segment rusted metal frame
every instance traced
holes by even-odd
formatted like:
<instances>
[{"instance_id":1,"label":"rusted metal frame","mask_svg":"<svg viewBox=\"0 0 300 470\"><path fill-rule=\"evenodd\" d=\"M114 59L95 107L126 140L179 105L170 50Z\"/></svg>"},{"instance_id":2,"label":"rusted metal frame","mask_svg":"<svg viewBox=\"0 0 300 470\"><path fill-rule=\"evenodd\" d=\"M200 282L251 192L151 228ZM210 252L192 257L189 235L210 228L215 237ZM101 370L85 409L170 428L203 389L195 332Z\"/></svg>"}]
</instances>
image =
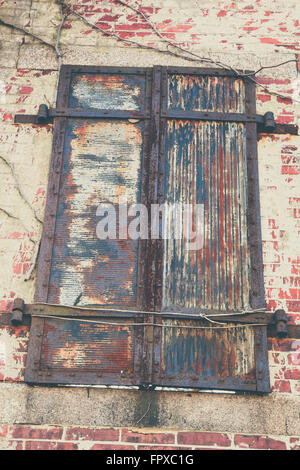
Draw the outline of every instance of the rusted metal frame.
<instances>
[{"instance_id":1,"label":"rusted metal frame","mask_svg":"<svg viewBox=\"0 0 300 470\"><path fill-rule=\"evenodd\" d=\"M88 306L81 308L74 306L69 306L40 303L25 304L23 309L22 314L32 316L39 315L43 315L67 318L82 318L95 319L104 317L113 318L133 318L148 314L157 318L189 320L197 320L207 326L209 321L199 315L201 313L175 313L166 311L162 312L153 312L153 314L146 311L135 311L135 309L117 309L103 308L99 309L99 305L95 306ZM237 323L252 324L259 323L274 324L274 312L249 313L228 315L215 311L210 311L207 317L213 321L225 323Z\"/></svg>"},{"instance_id":2,"label":"rusted metal frame","mask_svg":"<svg viewBox=\"0 0 300 470\"><path fill-rule=\"evenodd\" d=\"M246 145L247 167L248 218L248 234L250 257L250 284L251 288L250 299L250 304L252 309L265 308L264 282L263 269L262 244L260 213L260 204L259 183L258 168L257 145L257 133L256 124L247 122L246 125ZM255 114L256 108L256 92L254 83L247 80L245 83L246 115L251 115Z\"/></svg>"},{"instance_id":3,"label":"rusted metal frame","mask_svg":"<svg viewBox=\"0 0 300 470\"><path fill-rule=\"evenodd\" d=\"M175 110L176 111L170 110L166 110L161 113L161 116L170 119L200 120L207 121L215 121L246 122L248 119L251 122L257 122L257 116L248 117L244 114L240 113L232 113L210 112L195 111Z\"/></svg>"},{"instance_id":4,"label":"rusted metal frame","mask_svg":"<svg viewBox=\"0 0 300 470\"><path fill-rule=\"evenodd\" d=\"M60 182L60 174L62 163L64 139L67 119L61 117L55 119L52 158L48 188L48 192L45 216L45 222L42 240L40 262L38 267L37 284L37 288L35 300L45 302L47 301L51 262L56 214ZM26 382L41 382L41 375L43 372L39 370L42 342L45 323L45 319L37 318L33 318L31 329L31 339L29 346L25 376ZM71 77L71 73L70 68L64 68L61 74L57 102L57 106L65 108L68 106ZM141 347L134 339L135 343L134 366L136 383L140 383L139 362L138 358L141 356ZM46 378L46 383L59 383L61 380L60 373L56 373L51 380L48 372ZM80 373L78 377L72 371L72 383L81 383L85 375ZM98 383L95 378L95 373L92 373L91 378L89 383ZM139 335L141 328L135 327L135 337L141 337ZM115 377L115 383L119 384L119 377ZM67 379L64 383L70 383L70 379ZM112 384L112 380L108 381ZM61 373L64 377L64 372Z\"/></svg>"},{"instance_id":5,"label":"rusted metal frame","mask_svg":"<svg viewBox=\"0 0 300 470\"><path fill-rule=\"evenodd\" d=\"M183 111L169 111L162 116L175 119L198 119L210 121L248 122L256 122L257 124L258 140L263 136L261 134L271 135L269 134L285 134L298 135L299 130L297 125L283 124L276 123L272 129L266 129L263 120L264 116L257 115L256 118L247 119L247 117L243 114L208 113L203 112ZM69 110L50 109L47 119L40 120L38 115L34 115L16 114L14 118L14 123L21 124L47 125L53 121L54 117L73 117L108 118L113 119L117 118L148 119L150 114L137 111L116 110L112 111L100 110L84 110L72 108L67 109Z\"/></svg>"},{"instance_id":6,"label":"rusted metal frame","mask_svg":"<svg viewBox=\"0 0 300 470\"><path fill-rule=\"evenodd\" d=\"M37 273L35 297L35 302L47 302L53 248L55 229L56 216L59 194L61 172L63 157L63 152L66 123L66 119L62 118L57 118L54 123L53 139L53 143L48 184L47 197L40 251ZM25 372L25 381L32 381L34 376L36 378L35 372L40 358L45 320L37 318L34 318L31 325L30 336Z\"/></svg>"},{"instance_id":7,"label":"rusted metal frame","mask_svg":"<svg viewBox=\"0 0 300 470\"><path fill-rule=\"evenodd\" d=\"M264 134L267 136L271 134L283 134L298 135L299 129L297 125L285 124L280 124L275 122L275 128L271 131L267 131L262 124L258 124L257 128L258 138L259 141L262 138Z\"/></svg>"},{"instance_id":8,"label":"rusted metal frame","mask_svg":"<svg viewBox=\"0 0 300 470\"><path fill-rule=\"evenodd\" d=\"M84 109L68 108L66 109L62 109L48 110L56 117L82 118L92 118L125 119L149 119L150 115L146 113L140 111L132 110L118 110L96 109Z\"/></svg>"},{"instance_id":9,"label":"rusted metal frame","mask_svg":"<svg viewBox=\"0 0 300 470\"><path fill-rule=\"evenodd\" d=\"M265 308L264 280L263 271L262 242L260 216L260 202L257 147L257 127L255 123L246 122L246 145L247 167L248 219L248 234L250 257L250 304L253 309ZM267 340L266 327L256 327L254 331L255 358L257 387L258 392L270 392L268 365L267 348ZM256 111L256 91L255 84L249 80L245 80L246 115L253 115Z\"/></svg>"},{"instance_id":10,"label":"rusted metal frame","mask_svg":"<svg viewBox=\"0 0 300 470\"><path fill-rule=\"evenodd\" d=\"M55 231L56 215L59 197L61 172L63 157L64 138L65 138L66 119L62 118L57 118L54 123L53 140L53 145L48 184L47 197L44 220L43 230L39 260L37 272L37 277L35 299L36 302L47 302L48 298L48 287L50 274L51 262L54 238Z\"/></svg>"},{"instance_id":11,"label":"rusted metal frame","mask_svg":"<svg viewBox=\"0 0 300 470\"><path fill-rule=\"evenodd\" d=\"M155 374L153 381L153 385L165 387L184 388L210 389L219 390L223 390L246 391L253 392L257 391L255 380L246 379L231 377L213 377L205 376L207 377L196 376L188 377L184 374L167 374L163 372L160 372Z\"/></svg>"},{"instance_id":12,"label":"rusted metal frame","mask_svg":"<svg viewBox=\"0 0 300 470\"><path fill-rule=\"evenodd\" d=\"M139 378L132 374L127 374L125 371L120 374L112 373L106 373L101 371L84 369L85 370L75 369L65 370L64 369L48 369L38 370L35 374L27 375L26 383L40 385L71 385L94 385L109 386L113 385L120 386L137 386L142 385Z\"/></svg>"},{"instance_id":13,"label":"rusted metal frame","mask_svg":"<svg viewBox=\"0 0 300 470\"><path fill-rule=\"evenodd\" d=\"M270 382L268 362L268 357L267 334L267 328L264 326L257 326L254 331L254 350L255 360L256 374L257 392L267 393L270 392Z\"/></svg>"},{"instance_id":14,"label":"rusted metal frame","mask_svg":"<svg viewBox=\"0 0 300 470\"><path fill-rule=\"evenodd\" d=\"M148 202L149 168L149 158L151 138L151 123L150 119L146 119L143 137L143 155L141 164L142 170L141 193L141 200L139 202L147 206ZM137 308L140 310L146 310L145 300L146 296L145 291L145 262L147 254L147 240L139 239L138 264L138 275L137 298ZM152 85L152 74L148 71L146 75L146 89L144 104L148 114L151 109ZM142 320L144 315L140 315Z\"/></svg>"},{"instance_id":15,"label":"rusted metal frame","mask_svg":"<svg viewBox=\"0 0 300 470\"><path fill-rule=\"evenodd\" d=\"M167 119L161 115L167 109L168 91L168 76L166 67L161 67L161 91L160 114L157 124L160 130L158 148L158 164L156 176L156 186L157 188L156 203L160 205L165 202L164 184L167 141ZM156 312L161 312L162 306L163 271L164 241L160 233L159 239L155 241L155 257L154 261L155 267L155 301L154 308ZM152 383L155 383L155 378L160 370L160 362L162 339L162 328L159 327L154 328L153 341L153 355L152 378ZM156 324L162 324L162 315L157 316L156 314L155 318ZM160 380L156 384L160 386Z\"/></svg>"},{"instance_id":16,"label":"rusted metal frame","mask_svg":"<svg viewBox=\"0 0 300 470\"><path fill-rule=\"evenodd\" d=\"M243 78L243 74L250 74L254 71L242 70L236 70L242 74L240 75L233 71L217 68L204 68L177 66L167 66L165 71L169 74L177 74L198 75L211 76L215 76L219 77L219 76L239 78Z\"/></svg>"},{"instance_id":17,"label":"rusted metal frame","mask_svg":"<svg viewBox=\"0 0 300 470\"><path fill-rule=\"evenodd\" d=\"M38 115L30 115L16 114L14 119L14 123L19 123L27 124L29 123L42 125L46 125L52 122L55 118L59 117L74 118L96 118L101 119L105 118L110 119L149 119L150 116L147 114L139 111L115 110L102 110L98 109L92 110L82 109L69 108L65 109L49 109L47 117L45 119L41 120Z\"/></svg>"},{"instance_id":18,"label":"rusted metal frame","mask_svg":"<svg viewBox=\"0 0 300 470\"><path fill-rule=\"evenodd\" d=\"M160 205L165 202L165 191L164 187L165 179L165 169L167 154L167 119L164 115L166 114L168 103L168 67L162 67L161 84L161 110L159 123L160 129L159 155L157 181L157 203ZM156 279L155 283L156 287L156 296L155 310L160 312L162 308L162 298L163 276L164 241L162 237L161 233L156 245Z\"/></svg>"},{"instance_id":19,"label":"rusted metal frame","mask_svg":"<svg viewBox=\"0 0 300 470\"><path fill-rule=\"evenodd\" d=\"M137 278L138 282L137 289L137 308L142 311L147 309L147 264L148 240L139 239L138 258L138 274ZM145 123L143 146L142 175L141 192L141 203L148 207L149 170L150 162L150 151L152 136L151 120L149 118ZM143 326L139 327L135 327L134 334L134 372L136 379L136 383L140 384L144 384L145 370L144 366L145 344L147 332ZM151 112L152 94L152 84L153 80L152 75L152 71L147 70L146 79L145 110L149 117ZM135 321L139 323L145 323L145 318L144 314L140 313L135 316Z\"/></svg>"},{"instance_id":20,"label":"rusted metal frame","mask_svg":"<svg viewBox=\"0 0 300 470\"><path fill-rule=\"evenodd\" d=\"M152 71L152 68L148 67L129 67L107 66L90 66L84 65L80 66L72 65L63 65L61 68L61 74L67 72L71 74L76 73L82 73L107 74L136 74L140 75L145 74Z\"/></svg>"},{"instance_id":21,"label":"rusted metal frame","mask_svg":"<svg viewBox=\"0 0 300 470\"><path fill-rule=\"evenodd\" d=\"M164 110L161 115L170 119L186 119L210 121L239 122L251 122L257 124L257 133L276 134L285 134L298 135L298 126L286 124L279 124L275 122L272 128L267 128L265 122L267 113L263 115L252 114L248 115L243 113L231 113L209 112L194 111L174 110Z\"/></svg>"},{"instance_id":22,"label":"rusted metal frame","mask_svg":"<svg viewBox=\"0 0 300 470\"><path fill-rule=\"evenodd\" d=\"M146 187L148 213L151 214L151 205L157 203L157 179L159 152L159 137L160 131L159 127L160 111L161 79L161 67L153 66L152 90L150 135L149 144L149 157L148 174L147 189ZM152 240L151 233L151 222L148 227L148 240L144 241L146 242L145 264L144 262L145 274L144 281L145 285L144 294L145 298L144 307L146 311L150 312L155 309L155 294L156 290L155 281L156 264L155 266L156 252L156 240ZM143 357L143 383L146 387L152 383L154 326L144 326ZM144 322L152 324L155 322L155 317L148 313L144 315Z\"/></svg>"},{"instance_id":23,"label":"rusted metal frame","mask_svg":"<svg viewBox=\"0 0 300 470\"><path fill-rule=\"evenodd\" d=\"M118 318L134 318L138 313L137 311L135 314L134 310L129 312L122 310L116 310L104 309L100 312L96 310L93 310L93 307L88 307L84 309L77 308L76 306L67 306L46 305L41 303L41 304L26 305L24 313L32 316L37 315L45 315L62 317L79 318L89 318L93 319L105 316L109 318L113 317Z\"/></svg>"},{"instance_id":24,"label":"rusted metal frame","mask_svg":"<svg viewBox=\"0 0 300 470\"><path fill-rule=\"evenodd\" d=\"M262 318L260 323L267 323L267 338L278 338L278 333L276 329L276 325L271 317L274 315L268 313ZM288 339L300 339L300 325L287 324L287 333L283 340ZM12 326L11 316L11 312L5 311L0 311L0 325L7 326ZM22 326L30 327L33 317L29 309L26 306L23 316ZM244 319L244 314L239 317L232 317L229 323L248 323L247 319ZM88 319L95 320L99 317L88 313L80 314L82 319ZM113 318L112 312L104 312L105 317L108 319ZM121 315L121 312L118 312L113 316L121 319L125 317L125 313ZM177 317L182 320L186 319L189 320L195 320L195 317L181 317ZM77 314L68 313L68 318L80 317ZM136 322L135 314L127 314L127 318L134 318L134 322ZM229 321L227 316L227 320L222 320L222 316L216 320L223 322ZM202 321L203 326L207 326L207 321L203 320ZM157 342L155 334L154 335L154 346ZM170 318L163 313L162 313L163 318ZM158 334L160 328L156 328ZM60 316L59 313L54 316ZM279 339L282 340L281 336ZM251 323L250 319L249 323Z\"/></svg>"}]
</instances>

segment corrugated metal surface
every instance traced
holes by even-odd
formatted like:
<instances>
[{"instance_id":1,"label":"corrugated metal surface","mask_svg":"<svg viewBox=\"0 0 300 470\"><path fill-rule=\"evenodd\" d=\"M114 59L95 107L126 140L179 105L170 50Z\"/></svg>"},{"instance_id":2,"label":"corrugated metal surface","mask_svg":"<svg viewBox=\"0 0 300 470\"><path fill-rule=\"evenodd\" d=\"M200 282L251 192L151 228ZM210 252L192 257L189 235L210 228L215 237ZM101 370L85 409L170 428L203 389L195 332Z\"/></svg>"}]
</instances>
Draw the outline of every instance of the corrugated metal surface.
<instances>
[{"instance_id":1,"label":"corrugated metal surface","mask_svg":"<svg viewBox=\"0 0 300 470\"><path fill-rule=\"evenodd\" d=\"M70 107L81 108L115 109L122 110L139 110L143 111L145 106L145 93L146 81L144 75L127 75L117 74L119 75L104 74L100 75L96 74L74 74L72 78L69 101Z\"/></svg>"},{"instance_id":2,"label":"corrugated metal surface","mask_svg":"<svg viewBox=\"0 0 300 470\"><path fill-rule=\"evenodd\" d=\"M163 330L161 349L161 358L160 362L161 372L167 375L177 375L184 374L188 382L190 376L201 377L238 377L242 378L255 379L254 337L253 328L245 327L223 329L214 328L208 329L167 328ZM179 325L199 326L199 323L191 321L167 320L162 323L170 325Z\"/></svg>"},{"instance_id":3,"label":"corrugated metal surface","mask_svg":"<svg viewBox=\"0 0 300 470\"><path fill-rule=\"evenodd\" d=\"M44 331L43 342L41 350L41 359L40 366L52 369L95 369L99 372L112 373L120 372L122 370L133 370L133 345L132 328L124 326L101 325L76 322L64 320L58 321L55 319L46 321Z\"/></svg>"},{"instance_id":4,"label":"corrugated metal surface","mask_svg":"<svg viewBox=\"0 0 300 470\"><path fill-rule=\"evenodd\" d=\"M246 178L245 128L243 124L232 123L173 120L168 122L167 152L165 175L165 200L169 203L179 202L193 204L204 204L204 240L203 249L189 252L183 239L174 240L174 227L171 222L168 227L168 238L165 242L163 270L163 296L162 305L164 310L180 309L193 310L200 308L215 310L239 310L249 306L249 263L246 214L247 210Z\"/></svg>"},{"instance_id":5,"label":"corrugated metal surface","mask_svg":"<svg viewBox=\"0 0 300 470\"><path fill-rule=\"evenodd\" d=\"M99 240L96 235L96 226L100 219L95 215L99 204L105 202L117 204L120 196L126 196L129 204L140 202L142 149L143 137L143 122L134 124L127 121L95 120L69 119L67 126L64 150L60 197L58 206L48 300L49 302L73 305L77 302L81 304L102 304L135 306L137 295L138 240Z\"/></svg>"},{"instance_id":6,"label":"corrugated metal surface","mask_svg":"<svg viewBox=\"0 0 300 470\"><path fill-rule=\"evenodd\" d=\"M245 87L243 81L239 79L228 77L222 77L200 76L193 75L171 74L168 79L168 106L170 110L201 111L244 113L245 108Z\"/></svg>"},{"instance_id":7,"label":"corrugated metal surface","mask_svg":"<svg viewBox=\"0 0 300 470\"><path fill-rule=\"evenodd\" d=\"M163 310L193 311L212 310L239 310L249 307L249 262L247 232L246 149L246 125L237 122L201 121L193 111L212 111L226 113L245 113L245 91L243 82L237 78L170 73L156 69L152 83L149 71L133 70L115 72L89 68L87 72L68 67L62 74L58 102L63 107L82 108L84 114L94 108L114 111L110 116L103 112L104 118L55 120L55 139L51 165L45 226L42 247L43 266L39 271L39 300L57 304L75 305L100 304L104 306L148 310L162 303ZM211 325L203 320L169 320L160 315L146 315L110 312L110 323L119 322L127 325L87 323L82 320L33 318L25 381L36 383L143 385L151 384L166 386L268 391L266 335L263 327L213 328L198 329L200 325ZM167 240L147 243L130 240L99 240L96 235L98 205L103 202L117 204L120 196L126 196L128 204L165 199L169 203L204 204L204 247L196 251L187 251L183 237L173 241L172 219L167 231ZM152 108L151 120L140 121L123 118L132 117L129 110L140 110L142 117L149 117ZM167 106L176 111L174 120L165 121ZM153 326L152 322L160 323L160 327Z\"/></svg>"}]
</instances>

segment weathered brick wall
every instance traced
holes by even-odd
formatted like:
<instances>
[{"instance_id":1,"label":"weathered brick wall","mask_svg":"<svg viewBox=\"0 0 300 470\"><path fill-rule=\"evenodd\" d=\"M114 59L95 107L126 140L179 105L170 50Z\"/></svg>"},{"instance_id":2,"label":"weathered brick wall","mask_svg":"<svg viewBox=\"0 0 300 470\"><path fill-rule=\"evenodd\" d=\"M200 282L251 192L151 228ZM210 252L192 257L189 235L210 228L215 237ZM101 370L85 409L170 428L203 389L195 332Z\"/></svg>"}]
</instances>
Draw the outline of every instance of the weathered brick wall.
<instances>
[{"instance_id":1,"label":"weathered brick wall","mask_svg":"<svg viewBox=\"0 0 300 470\"><path fill-rule=\"evenodd\" d=\"M195 432L167 431L143 431L139 429L93 428L74 428L54 426L37 426L14 425L0 427L0 434L4 439L5 447L16 450L159 450L212 450L216 449L233 450L251 449L258 450L300 450L300 439L296 437L287 437L246 435L227 433Z\"/></svg>"},{"instance_id":2,"label":"weathered brick wall","mask_svg":"<svg viewBox=\"0 0 300 470\"><path fill-rule=\"evenodd\" d=\"M41 234L41 223L45 202L47 179L52 140L52 126L14 125L14 113L36 113L40 103L54 104L58 73L56 55L52 49L17 30L1 25L0 30L0 120L1 156L10 164L11 168L0 158L1 185L0 190L0 310L9 310L13 300L17 296L28 302L32 301L34 293L35 272L26 280L33 263L35 249ZM299 74L300 34L300 5L298 0L241 0L237 2L210 0L141 0L131 4L140 5L163 36L200 55L224 62L238 68L256 69L290 60L295 60L280 67L263 69L258 75L258 82L272 91L292 98L287 101L257 86L257 106L259 114L272 110L278 123L299 124L300 106L300 78ZM300 137L287 135L262 136L258 143L265 285L268 310L283 307L288 313L292 324L300 324L300 176ZM229 429L226 435L205 433L209 427L191 435L176 431L165 434L143 434L134 440L129 431L74 430L61 427L53 428L17 426L5 422L0 433L6 445L17 448L60 447L74 448L87 446L99 448L104 445L137 447L150 445L221 447L290 448L299 446L299 440L290 430L280 436L242 436ZM191 62L168 55L132 47L94 30L74 15L70 15L65 22L61 38L63 63L99 65L146 66L157 64L187 65ZM163 44L144 20L132 11L112 0L67 0L68 4L94 24L123 38L162 48ZM21 26L50 43L55 44L57 29L60 20L58 4L53 0L0 1L0 19ZM295 339L276 340L269 338L269 354L272 395L300 397L300 341ZM15 328L4 326L0 328L0 381L18 383L22 386L28 337L28 327Z\"/></svg>"}]
</instances>

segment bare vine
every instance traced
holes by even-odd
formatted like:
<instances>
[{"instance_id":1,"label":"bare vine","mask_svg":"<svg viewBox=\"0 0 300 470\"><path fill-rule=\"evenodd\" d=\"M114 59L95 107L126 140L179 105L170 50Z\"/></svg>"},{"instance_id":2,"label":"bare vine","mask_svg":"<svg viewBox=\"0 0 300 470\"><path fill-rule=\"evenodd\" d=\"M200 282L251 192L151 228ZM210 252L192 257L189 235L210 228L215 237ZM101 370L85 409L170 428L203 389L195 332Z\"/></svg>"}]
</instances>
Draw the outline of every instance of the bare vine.
<instances>
[{"instance_id":1,"label":"bare vine","mask_svg":"<svg viewBox=\"0 0 300 470\"><path fill-rule=\"evenodd\" d=\"M34 240L33 240L29 231L25 226L20 218L15 216L9 212L5 209L1 207L0 206L0 211L6 215L8 217L18 221L23 228L26 232L30 241L31 241L35 246L37 242Z\"/></svg>"},{"instance_id":2,"label":"bare vine","mask_svg":"<svg viewBox=\"0 0 300 470\"><path fill-rule=\"evenodd\" d=\"M115 39L128 45L142 49L154 51L158 53L170 55L185 60L198 63L212 64L223 69L232 71L238 77L247 77L267 93L278 97L284 100L300 103L300 101L288 96L270 90L256 79L256 75L263 70L275 68L291 63L297 63L297 59L290 59L275 65L263 66L253 72L238 71L233 67L226 64L220 61L215 60L210 57L204 57L190 51L171 41L161 33L155 24L138 8L123 0L112 0L117 4L129 9L141 17L145 23L149 25L153 31L161 40L167 44L167 48L163 49L149 44L142 44L131 39L122 38L114 32L108 31L91 22L84 16L77 11L68 3L64 0L54 0L59 4L60 8L61 21L58 27L56 42L55 44L50 43L30 32L26 29L4 21L0 18L0 24L17 30L39 41L50 48L55 51L58 61L58 70L61 67L63 54L59 46L60 42L61 34L67 16L71 14L75 16L94 30L100 31L104 35Z\"/></svg>"},{"instance_id":3,"label":"bare vine","mask_svg":"<svg viewBox=\"0 0 300 470\"><path fill-rule=\"evenodd\" d=\"M265 69L277 68L290 63L297 63L297 59L292 59L270 66L262 66L254 72L242 72L237 70L231 66L215 60L210 57L204 57L185 49L171 41L166 37L161 34L157 27L142 11L123 0L114 0L114 2L129 9L137 14L149 25L156 35L166 43L167 43L167 49L162 49L154 46L142 44L136 41L130 39L122 38L114 32L107 31L91 22L75 10L64 0L59 0L67 10L93 29L98 30L104 35L111 37L132 46L144 49L155 51L159 53L171 55L188 61L195 62L208 63L224 69L232 71L237 77L247 77L257 85L262 88L265 92L278 97L284 100L300 103L300 101L288 96L270 90L259 82L255 77L259 72ZM169 50L169 47L173 47L177 52Z\"/></svg>"}]
</instances>

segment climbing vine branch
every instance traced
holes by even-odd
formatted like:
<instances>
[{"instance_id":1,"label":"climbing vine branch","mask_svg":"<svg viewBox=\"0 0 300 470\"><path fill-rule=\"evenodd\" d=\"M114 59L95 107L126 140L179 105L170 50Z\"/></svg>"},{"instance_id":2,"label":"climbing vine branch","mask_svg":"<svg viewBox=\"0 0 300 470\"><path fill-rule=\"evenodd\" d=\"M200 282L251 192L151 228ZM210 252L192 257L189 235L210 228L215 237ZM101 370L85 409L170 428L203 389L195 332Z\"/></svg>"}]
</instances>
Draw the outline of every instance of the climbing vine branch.
<instances>
[{"instance_id":1,"label":"climbing vine branch","mask_svg":"<svg viewBox=\"0 0 300 470\"><path fill-rule=\"evenodd\" d=\"M297 63L297 59L290 59L274 65L266 66L262 66L257 70L252 72L240 71L229 65L209 57L205 57L188 50L173 42L160 32L158 28L140 8L124 0L112 0L117 4L130 10L141 17L144 22L148 24L157 37L167 45L166 50L150 44L143 44L137 41L127 38L122 38L116 33L105 29L89 20L72 7L72 5L64 0L56 0L60 7L60 12L61 20L59 25L55 44L50 43L42 38L30 32L26 29L4 21L0 18L0 24L17 30L27 35L49 47L55 52L58 60L58 69L61 67L63 54L60 48L60 43L61 33L66 19L69 15L73 15L79 19L94 30L101 32L104 36L111 37L116 40L124 43L130 46L152 51L162 54L167 54L185 60L196 63L204 63L214 65L223 69L232 71L238 77L247 77L260 87L267 93L279 97L284 100L300 103L300 102L292 97L287 96L271 90L263 85L256 79L256 75L263 70L268 69L277 68L285 65L289 63Z\"/></svg>"}]
</instances>

